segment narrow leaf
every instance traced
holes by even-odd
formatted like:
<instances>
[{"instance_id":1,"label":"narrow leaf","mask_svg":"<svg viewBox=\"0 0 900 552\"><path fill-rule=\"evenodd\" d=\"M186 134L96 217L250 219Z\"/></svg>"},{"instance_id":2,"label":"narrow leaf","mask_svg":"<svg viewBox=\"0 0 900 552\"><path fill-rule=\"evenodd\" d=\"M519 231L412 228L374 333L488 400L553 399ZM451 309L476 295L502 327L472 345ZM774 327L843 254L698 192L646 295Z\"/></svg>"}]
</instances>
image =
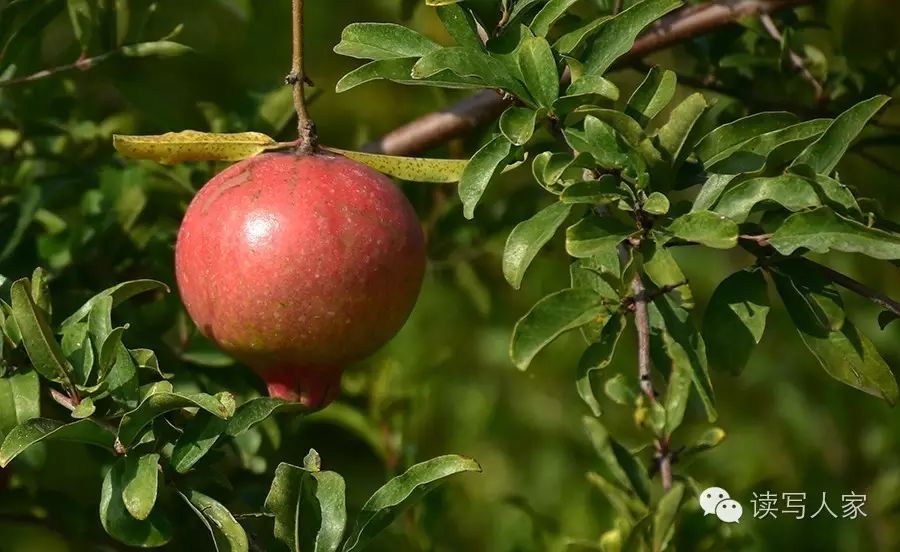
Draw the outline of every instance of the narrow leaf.
<instances>
[{"instance_id":1,"label":"narrow leaf","mask_svg":"<svg viewBox=\"0 0 900 552\"><path fill-rule=\"evenodd\" d=\"M33 418L13 428L7 435L0 447L0 467L6 467L14 458L33 444L43 441L72 441L90 444L112 450L115 438L111 432L101 427L91 420L81 420L67 424L55 420L43 418Z\"/></svg>"},{"instance_id":2,"label":"narrow leaf","mask_svg":"<svg viewBox=\"0 0 900 552\"><path fill-rule=\"evenodd\" d=\"M249 541L244 529L227 508L216 500L193 489L188 489L182 496L201 519L210 531L217 552L249 552Z\"/></svg>"},{"instance_id":3,"label":"narrow leaf","mask_svg":"<svg viewBox=\"0 0 900 552\"><path fill-rule=\"evenodd\" d=\"M137 408L125 414L121 419L118 430L118 438L122 445L126 447L130 446L144 427L157 417L168 412L184 408L198 407L220 418L227 418L229 414L228 409L215 397L204 394L185 395L166 392L159 392L151 395L144 399Z\"/></svg>"},{"instance_id":4,"label":"narrow leaf","mask_svg":"<svg viewBox=\"0 0 900 552\"><path fill-rule=\"evenodd\" d=\"M837 214L829 208L823 207L814 210L791 215L770 238L769 243L783 255L789 255L798 249L804 248L817 253L825 253L832 250L853 253L860 253L874 258L887 260L900 259L900 235L887 231L869 227Z\"/></svg>"},{"instance_id":5,"label":"narrow leaf","mask_svg":"<svg viewBox=\"0 0 900 552\"><path fill-rule=\"evenodd\" d=\"M852 107L837 117L818 140L812 144L795 160L794 165L807 165L817 174L830 175L838 163L859 133L863 130L868 121L878 113L891 98L881 95L861 102Z\"/></svg>"},{"instance_id":6,"label":"narrow leaf","mask_svg":"<svg viewBox=\"0 0 900 552\"><path fill-rule=\"evenodd\" d=\"M507 240L503 256L503 272L506 279L514 288L519 289L521 282L528 267L539 251L555 234L560 226L566 219L571 211L571 206L563 203L556 202L545 208L529 219L517 225L510 234Z\"/></svg>"},{"instance_id":7,"label":"narrow leaf","mask_svg":"<svg viewBox=\"0 0 900 552\"><path fill-rule=\"evenodd\" d=\"M260 154L275 144L275 139L260 133L250 132L227 134L207 133L189 130L180 132L172 132L161 135L134 136L114 135L113 142L115 149L124 156L131 158L149 160L168 165L189 161L238 161Z\"/></svg>"},{"instance_id":8,"label":"narrow leaf","mask_svg":"<svg viewBox=\"0 0 900 552\"><path fill-rule=\"evenodd\" d=\"M46 378L55 381L67 381L71 368L45 319L44 314L35 304L31 295L28 279L22 279L13 283L10 289L12 313L17 325L30 360L36 371Z\"/></svg>"},{"instance_id":9,"label":"narrow leaf","mask_svg":"<svg viewBox=\"0 0 900 552\"><path fill-rule=\"evenodd\" d=\"M122 482L124 486L122 490L122 500L129 514L137 520L143 520L147 519L154 507L157 498L159 474L159 454L153 453L140 456L128 456L124 458L124 466L122 476Z\"/></svg>"},{"instance_id":10,"label":"narrow leaf","mask_svg":"<svg viewBox=\"0 0 900 552\"><path fill-rule=\"evenodd\" d=\"M481 467L474 460L454 455L446 455L413 466L405 472L389 481L374 493L362 508L352 532L344 544L342 551L349 552L363 548L376 534L386 527L404 511L418 501L429 491L449 476L470 471L481 472Z\"/></svg>"},{"instance_id":11,"label":"narrow leaf","mask_svg":"<svg viewBox=\"0 0 900 552\"><path fill-rule=\"evenodd\" d=\"M458 192L463 204L464 216L468 219L473 219L475 207L492 179L501 171L503 165L508 159L512 145L504 136L497 136L476 152L464 169L459 182Z\"/></svg>"},{"instance_id":12,"label":"narrow leaf","mask_svg":"<svg viewBox=\"0 0 900 552\"><path fill-rule=\"evenodd\" d=\"M510 356L514 364L521 370L527 369L533 358L547 345L564 332L577 328L602 316L605 317L609 310L608 300L591 289L566 289L544 297L522 318L518 321L514 329L510 345Z\"/></svg>"},{"instance_id":13,"label":"narrow leaf","mask_svg":"<svg viewBox=\"0 0 900 552\"><path fill-rule=\"evenodd\" d=\"M326 149L362 163L380 172L402 180L417 182L450 183L459 181L467 164L466 160L405 157L373 154L327 147Z\"/></svg>"},{"instance_id":14,"label":"narrow leaf","mask_svg":"<svg viewBox=\"0 0 900 552\"><path fill-rule=\"evenodd\" d=\"M625 109L626 113L645 127L670 103L674 96L677 88L677 76L673 71L660 69L657 67L653 67L628 101Z\"/></svg>"},{"instance_id":15,"label":"narrow leaf","mask_svg":"<svg viewBox=\"0 0 900 552\"><path fill-rule=\"evenodd\" d=\"M159 510L155 510L144 520L135 519L128 511L122 498L126 482L128 458L119 458L107 472L102 483L99 512L101 523L108 534L117 540L129 546L144 547L159 547L170 541L173 535L173 527L170 521Z\"/></svg>"}]
</instances>

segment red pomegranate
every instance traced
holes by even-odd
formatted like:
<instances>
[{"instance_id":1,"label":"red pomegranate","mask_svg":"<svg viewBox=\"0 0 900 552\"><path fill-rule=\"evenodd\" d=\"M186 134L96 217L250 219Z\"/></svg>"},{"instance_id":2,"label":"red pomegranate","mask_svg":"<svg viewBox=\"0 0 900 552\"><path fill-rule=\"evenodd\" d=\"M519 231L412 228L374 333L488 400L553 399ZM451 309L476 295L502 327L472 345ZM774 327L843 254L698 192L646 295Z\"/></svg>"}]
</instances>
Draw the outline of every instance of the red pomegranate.
<instances>
[{"instance_id":1,"label":"red pomegranate","mask_svg":"<svg viewBox=\"0 0 900 552\"><path fill-rule=\"evenodd\" d=\"M319 152L309 155L270 152L233 165L206 184L191 202L179 232L176 248L176 276L182 300L201 332L228 353L252 367L266 381L270 395L300 402L318 409L335 399L344 366L371 354L396 334L409 316L420 290L426 263L424 236L414 210L400 190L386 177L359 163L335 154Z\"/></svg>"}]
</instances>

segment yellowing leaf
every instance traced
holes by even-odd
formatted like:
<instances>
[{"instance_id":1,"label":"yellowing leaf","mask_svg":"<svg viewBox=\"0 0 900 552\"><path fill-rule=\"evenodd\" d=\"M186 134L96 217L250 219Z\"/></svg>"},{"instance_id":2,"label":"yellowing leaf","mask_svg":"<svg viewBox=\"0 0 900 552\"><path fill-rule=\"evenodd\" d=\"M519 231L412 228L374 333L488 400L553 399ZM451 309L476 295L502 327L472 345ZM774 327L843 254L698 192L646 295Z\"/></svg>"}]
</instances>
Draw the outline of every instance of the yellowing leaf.
<instances>
[{"instance_id":1,"label":"yellowing leaf","mask_svg":"<svg viewBox=\"0 0 900 552\"><path fill-rule=\"evenodd\" d=\"M262 153L276 144L275 140L264 134L253 132L226 134L201 132L189 130L180 132L160 135L136 136L115 135L113 139L115 149L126 157L156 161L163 164L174 164L187 161L239 161Z\"/></svg>"},{"instance_id":2,"label":"yellowing leaf","mask_svg":"<svg viewBox=\"0 0 900 552\"><path fill-rule=\"evenodd\" d=\"M469 160L456 160L425 158L402 157L358 152L326 147L325 149L365 164L378 171L393 177L409 181L443 183L457 182Z\"/></svg>"}]
</instances>

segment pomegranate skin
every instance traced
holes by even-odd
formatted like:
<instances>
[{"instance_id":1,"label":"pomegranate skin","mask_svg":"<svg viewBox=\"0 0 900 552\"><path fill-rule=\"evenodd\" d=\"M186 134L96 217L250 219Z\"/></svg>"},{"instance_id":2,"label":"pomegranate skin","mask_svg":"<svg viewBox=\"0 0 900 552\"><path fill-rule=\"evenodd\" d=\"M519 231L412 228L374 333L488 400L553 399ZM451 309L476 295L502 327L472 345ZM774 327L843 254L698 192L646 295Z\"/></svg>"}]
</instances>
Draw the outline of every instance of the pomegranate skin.
<instances>
[{"instance_id":1,"label":"pomegranate skin","mask_svg":"<svg viewBox=\"0 0 900 552\"><path fill-rule=\"evenodd\" d=\"M366 166L338 155L325 152L302 156L291 153L267 153L233 165L208 182L190 203L177 237L175 263L177 283L184 305L202 333L226 352L249 365L266 380L271 395L298 401L312 407L322 407L336 397L342 369L348 364L372 354L398 332L408 317L420 291L426 264L425 239L414 209L392 181Z\"/></svg>"}]
</instances>

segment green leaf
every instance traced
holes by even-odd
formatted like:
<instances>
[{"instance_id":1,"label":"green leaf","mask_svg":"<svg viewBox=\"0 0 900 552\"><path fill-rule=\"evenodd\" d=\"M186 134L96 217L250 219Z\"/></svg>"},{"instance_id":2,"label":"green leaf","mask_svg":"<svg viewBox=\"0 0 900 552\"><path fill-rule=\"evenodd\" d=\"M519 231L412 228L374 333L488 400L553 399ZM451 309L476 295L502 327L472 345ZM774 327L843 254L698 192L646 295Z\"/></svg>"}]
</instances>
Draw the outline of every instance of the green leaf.
<instances>
[{"instance_id":1,"label":"green leaf","mask_svg":"<svg viewBox=\"0 0 900 552\"><path fill-rule=\"evenodd\" d=\"M46 320L50 321L52 314L52 306L46 274L42 268L38 267L33 272L31 280L31 294L35 305L44 313Z\"/></svg>"},{"instance_id":2,"label":"green leaf","mask_svg":"<svg viewBox=\"0 0 900 552\"><path fill-rule=\"evenodd\" d=\"M653 67L648 73L645 79L634 92L628 101L624 112L637 121L641 126L645 127L670 103L674 96L677 88L677 75L672 71Z\"/></svg>"},{"instance_id":3,"label":"green leaf","mask_svg":"<svg viewBox=\"0 0 900 552\"><path fill-rule=\"evenodd\" d=\"M711 209L731 183L738 179L733 175L711 174L701 188L691 208L691 212L696 212L705 211Z\"/></svg>"},{"instance_id":4,"label":"green leaf","mask_svg":"<svg viewBox=\"0 0 900 552\"><path fill-rule=\"evenodd\" d=\"M663 215L668 213L670 208L670 203L668 198L663 194L659 192L652 192L642 204L642 209L643 211L652 215Z\"/></svg>"},{"instance_id":5,"label":"green leaf","mask_svg":"<svg viewBox=\"0 0 900 552\"><path fill-rule=\"evenodd\" d=\"M479 49L484 48L477 30L477 24L469 11L456 4L450 4L437 8L437 13L447 31L459 46Z\"/></svg>"},{"instance_id":6,"label":"green leaf","mask_svg":"<svg viewBox=\"0 0 900 552\"><path fill-rule=\"evenodd\" d=\"M690 312L676 305L670 297L664 295L648 305L651 326L662 341L666 354L671 361L673 371L685 370L689 372L706 410L709 421L712 422L718 417L715 409L712 385L709 377L705 344L701 335L695 326ZM674 430L680 422L680 417L667 410L666 431ZM682 416L684 406L680 405Z\"/></svg>"},{"instance_id":7,"label":"green leaf","mask_svg":"<svg viewBox=\"0 0 900 552\"><path fill-rule=\"evenodd\" d=\"M542 298L515 326L510 345L510 356L514 364L521 370L526 370L538 352L564 332L577 328L605 315L609 310L608 300L591 289L565 289Z\"/></svg>"},{"instance_id":8,"label":"green leaf","mask_svg":"<svg viewBox=\"0 0 900 552\"><path fill-rule=\"evenodd\" d=\"M325 149L362 163L384 174L403 180L417 182L449 183L459 181L467 162L463 160L424 158L393 156L352 151L326 147Z\"/></svg>"},{"instance_id":9,"label":"green leaf","mask_svg":"<svg viewBox=\"0 0 900 552\"><path fill-rule=\"evenodd\" d=\"M67 0L67 7L72 28L76 39L80 43L82 52L86 52L90 46L96 21L96 14L94 8L94 3L90 0Z\"/></svg>"},{"instance_id":10,"label":"green leaf","mask_svg":"<svg viewBox=\"0 0 900 552\"><path fill-rule=\"evenodd\" d=\"M676 292L680 295L683 308L690 309L694 307L694 298L686 277L672 254L668 249L654 242L649 241L642 243L641 249L644 259L644 271L654 284L661 288L677 286Z\"/></svg>"},{"instance_id":11,"label":"green leaf","mask_svg":"<svg viewBox=\"0 0 900 552\"><path fill-rule=\"evenodd\" d=\"M508 160L512 144L503 136L497 136L478 150L466 165L459 182L458 192L463 204L464 216L468 219L474 218L474 211L477 204L491 180L501 171L501 167Z\"/></svg>"},{"instance_id":12,"label":"green leaf","mask_svg":"<svg viewBox=\"0 0 900 552\"><path fill-rule=\"evenodd\" d=\"M12 428L40 415L40 380L37 372L33 370L26 370L8 374L0 380L0 444Z\"/></svg>"},{"instance_id":13,"label":"green leaf","mask_svg":"<svg viewBox=\"0 0 900 552\"><path fill-rule=\"evenodd\" d=\"M71 368L45 319L44 314L35 304L32 298L30 290L30 282L26 279L20 279L12 284L10 289L12 313L22 337L25 348L35 370L45 378L55 381L66 381Z\"/></svg>"},{"instance_id":14,"label":"green leaf","mask_svg":"<svg viewBox=\"0 0 900 552\"><path fill-rule=\"evenodd\" d=\"M528 90L540 106L550 108L559 96L559 77L554 56L549 43L543 37L533 37L524 39L519 49L518 58L518 64Z\"/></svg>"},{"instance_id":15,"label":"green leaf","mask_svg":"<svg viewBox=\"0 0 900 552\"><path fill-rule=\"evenodd\" d=\"M72 411L72 417L76 419L84 419L93 416L96 411L96 407L91 397L84 397L81 401Z\"/></svg>"},{"instance_id":16,"label":"green leaf","mask_svg":"<svg viewBox=\"0 0 900 552\"><path fill-rule=\"evenodd\" d=\"M503 256L503 274L506 279L515 289L519 289L526 270L542 247L548 243L571 212L571 206L560 202L556 202L542 210L531 218L517 225L510 234L505 245Z\"/></svg>"},{"instance_id":17,"label":"green leaf","mask_svg":"<svg viewBox=\"0 0 900 552\"><path fill-rule=\"evenodd\" d=\"M898 401L898 385L890 368L884 361L869 338L859 332L849 320L844 321L839 330L824 329L819 320L811 293L818 291L815 283L799 281L797 273L791 278L773 272L772 276L778 291L803 341L829 375L839 381L874 396L882 398L892 405Z\"/></svg>"},{"instance_id":18,"label":"green leaf","mask_svg":"<svg viewBox=\"0 0 900 552\"><path fill-rule=\"evenodd\" d=\"M480 80L472 78L455 75L447 71L442 71L427 78L414 78L411 73L418 60L413 58L374 61L363 65L345 75L335 84L335 92L341 93L368 82L383 79L401 84L415 86L428 86L458 89L479 89L484 87Z\"/></svg>"},{"instance_id":19,"label":"green leaf","mask_svg":"<svg viewBox=\"0 0 900 552\"><path fill-rule=\"evenodd\" d=\"M799 155L792 165L808 165L815 173L828 175L832 172L855 138L864 128L868 121L878 113L890 99L888 96L880 95L858 103L837 117L825 131L823 135Z\"/></svg>"},{"instance_id":20,"label":"green leaf","mask_svg":"<svg viewBox=\"0 0 900 552\"><path fill-rule=\"evenodd\" d=\"M533 136L537 122L538 112L532 109L513 106L502 113L499 123L499 127L502 134L514 145L520 146L526 144Z\"/></svg>"},{"instance_id":21,"label":"green leaf","mask_svg":"<svg viewBox=\"0 0 900 552\"><path fill-rule=\"evenodd\" d=\"M887 260L900 259L900 235L891 232L869 227L837 214L829 208L823 207L814 210L791 215L769 239L770 244L783 255L789 255L798 249L804 248L817 253L825 253L832 250L853 253L860 253L874 258Z\"/></svg>"},{"instance_id":22,"label":"green leaf","mask_svg":"<svg viewBox=\"0 0 900 552\"><path fill-rule=\"evenodd\" d=\"M175 443L170 462L173 468L179 473L186 473L200 460L208 453L218 440L226 431L231 420L226 420L200 411L184 428L183 432Z\"/></svg>"},{"instance_id":23,"label":"green leaf","mask_svg":"<svg viewBox=\"0 0 900 552\"><path fill-rule=\"evenodd\" d=\"M674 534L675 526L675 520L679 511L684 495L684 484L680 482L675 482L671 488L666 491L660 499L655 509L653 516L653 527L652 534L653 550L664 550Z\"/></svg>"},{"instance_id":24,"label":"green leaf","mask_svg":"<svg viewBox=\"0 0 900 552\"><path fill-rule=\"evenodd\" d=\"M445 455L413 466L405 472L389 481L375 492L362 508L352 532L344 544L341 552L348 552L361 549L379 532L444 479L448 477L463 472L481 472L481 467L472 459L454 455Z\"/></svg>"},{"instance_id":25,"label":"green leaf","mask_svg":"<svg viewBox=\"0 0 900 552\"><path fill-rule=\"evenodd\" d=\"M127 413L121 418L118 430L118 439L122 445L126 447L130 446L139 435L142 429L154 419L168 412L179 409L197 407L223 419L229 417L228 409L215 397L201 393L189 395L166 392L159 392L146 397L137 408Z\"/></svg>"},{"instance_id":26,"label":"green leaf","mask_svg":"<svg viewBox=\"0 0 900 552\"><path fill-rule=\"evenodd\" d=\"M0 448L0 467L5 467L18 455L34 444L43 441L70 441L91 444L112 450L115 439L113 434L90 420L81 420L67 424L55 420L43 418L33 418L13 428L6 436Z\"/></svg>"},{"instance_id":27,"label":"green leaf","mask_svg":"<svg viewBox=\"0 0 900 552\"><path fill-rule=\"evenodd\" d=\"M123 459L124 465L121 477L121 481L123 485L122 494L122 500L128 513L137 520L146 520L151 513L156 503L158 490L159 470L159 454L152 453L139 456L127 456Z\"/></svg>"},{"instance_id":28,"label":"green leaf","mask_svg":"<svg viewBox=\"0 0 900 552\"><path fill-rule=\"evenodd\" d=\"M126 57L133 57L137 58L158 56L163 58L172 57L176 57L193 52L193 49L185 45L167 40L146 42L128 45L121 47L118 51Z\"/></svg>"},{"instance_id":29,"label":"green leaf","mask_svg":"<svg viewBox=\"0 0 900 552\"><path fill-rule=\"evenodd\" d=\"M123 326L114 329L107 334L103 339L100 348L99 360L100 374L99 378L102 379L107 375L115 363L118 349L122 346L122 337L127 327Z\"/></svg>"},{"instance_id":30,"label":"green leaf","mask_svg":"<svg viewBox=\"0 0 900 552\"><path fill-rule=\"evenodd\" d=\"M585 218L567 229L566 236L566 249L569 254L577 258L589 257L615 248L630 235L636 232L636 230L621 222L610 217L601 217L592 215Z\"/></svg>"},{"instance_id":31,"label":"green leaf","mask_svg":"<svg viewBox=\"0 0 900 552\"><path fill-rule=\"evenodd\" d=\"M821 201L812 184L804 178L790 174L780 176L755 178L740 182L726 191L718 202L713 210L717 213L725 216L737 223L744 223L756 205L764 202L777 204L790 211L794 212L821 206Z\"/></svg>"},{"instance_id":32,"label":"green leaf","mask_svg":"<svg viewBox=\"0 0 900 552\"><path fill-rule=\"evenodd\" d=\"M161 282L153 280L135 280L118 284L101 292L90 299L72 315L62 322L61 326L64 330L70 325L84 320L89 314L96 303L98 301L105 297L112 297L112 302L111 307L114 308L122 303L135 296L144 293L154 291L163 291L167 293L170 291L167 285Z\"/></svg>"},{"instance_id":33,"label":"green leaf","mask_svg":"<svg viewBox=\"0 0 900 552\"><path fill-rule=\"evenodd\" d=\"M572 98L583 98L586 96L597 95L611 101L615 101L619 99L620 91L616 85L604 77L595 75L581 77L573 82L566 91L567 97Z\"/></svg>"},{"instance_id":34,"label":"green leaf","mask_svg":"<svg viewBox=\"0 0 900 552\"><path fill-rule=\"evenodd\" d=\"M144 521L133 518L126 508L122 497L127 481L129 461L127 457L118 459L107 472L102 483L100 502L100 520L107 533L117 540L129 546L144 547L156 547L164 545L170 541L173 535L173 528L171 523L158 509L153 511Z\"/></svg>"},{"instance_id":35,"label":"green leaf","mask_svg":"<svg viewBox=\"0 0 900 552\"><path fill-rule=\"evenodd\" d=\"M340 55L363 59L380 60L402 58L417 58L439 49L440 45L413 30L403 26L389 23L354 23L349 25L343 30L340 41L334 48L334 52Z\"/></svg>"},{"instance_id":36,"label":"green leaf","mask_svg":"<svg viewBox=\"0 0 900 552\"><path fill-rule=\"evenodd\" d=\"M282 462L278 467L265 503L265 509L275 515L275 537L293 552L307 551L314 552L334 552L340 545L346 525L345 485L343 478L334 472L320 470L317 452L311 451L304 468Z\"/></svg>"},{"instance_id":37,"label":"green leaf","mask_svg":"<svg viewBox=\"0 0 900 552\"><path fill-rule=\"evenodd\" d=\"M699 141L695 149L697 156L706 166L710 166L709 160L715 159L736 147L767 133L780 130L797 122L797 116L788 112L764 112L751 115L721 126L711 131Z\"/></svg>"},{"instance_id":38,"label":"green leaf","mask_svg":"<svg viewBox=\"0 0 900 552\"><path fill-rule=\"evenodd\" d=\"M211 497L192 489L188 489L185 493L178 492L206 526L212 537L216 552L249 552L249 541L244 529L225 506Z\"/></svg>"},{"instance_id":39,"label":"green leaf","mask_svg":"<svg viewBox=\"0 0 900 552\"><path fill-rule=\"evenodd\" d=\"M673 110L667 123L658 130L657 137L660 149L667 157L671 165L677 168L687 156L689 152L686 146L692 131L702 115L708 107L708 103L702 94L696 92L686 99Z\"/></svg>"},{"instance_id":40,"label":"green leaf","mask_svg":"<svg viewBox=\"0 0 900 552\"><path fill-rule=\"evenodd\" d=\"M833 178L823 175L807 175L806 178L813 184L823 197L827 205L832 207L838 212L842 214L847 214L854 218L862 218L862 212L858 203L849 188Z\"/></svg>"},{"instance_id":41,"label":"green leaf","mask_svg":"<svg viewBox=\"0 0 900 552\"><path fill-rule=\"evenodd\" d=\"M708 247L720 249L728 249L736 246L739 232L738 225L724 216L707 211L697 211L677 217L666 229L679 238L687 241L699 243Z\"/></svg>"},{"instance_id":42,"label":"green leaf","mask_svg":"<svg viewBox=\"0 0 900 552\"><path fill-rule=\"evenodd\" d=\"M61 345L62 351L73 368L72 375L76 385L86 385L93 370L94 360L94 351L91 342L87 324L82 322L69 325L63 331Z\"/></svg>"},{"instance_id":43,"label":"green leaf","mask_svg":"<svg viewBox=\"0 0 900 552\"><path fill-rule=\"evenodd\" d=\"M605 15L604 17L592 18L585 24L561 36L553 46L560 54L566 55L570 54L595 33L599 29L611 18Z\"/></svg>"},{"instance_id":44,"label":"green leaf","mask_svg":"<svg viewBox=\"0 0 900 552\"><path fill-rule=\"evenodd\" d=\"M613 401L618 404L623 406L634 405L638 399L639 395L636 389L632 388L626 379L622 374L616 374L605 382L604 387L605 394Z\"/></svg>"},{"instance_id":45,"label":"green leaf","mask_svg":"<svg viewBox=\"0 0 900 552\"><path fill-rule=\"evenodd\" d=\"M719 284L712 296L704 316L703 325L703 337L707 347L709 363L715 369L726 371L738 376L747 364L753 349L762 339L770 306L765 278L760 270L745 269L734 273Z\"/></svg>"},{"instance_id":46,"label":"green leaf","mask_svg":"<svg viewBox=\"0 0 900 552\"><path fill-rule=\"evenodd\" d=\"M618 58L630 51L637 37L643 29L667 13L681 6L682 2L678 0L645 0L631 6L605 22L596 34L590 48L585 62L587 74L604 74Z\"/></svg>"},{"instance_id":47,"label":"green leaf","mask_svg":"<svg viewBox=\"0 0 900 552\"><path fill-rule=\"evenodd\" d=\"M209 133L187 130L179 132L171 132L161 135L130 136L120 135L113 135L113 145L118 152L127 158L149 160L168 165L191 161L239 161L262 153L276 144L275 140L264 134L252 132L226 134L222 133Z\"/></svg>"},{"instance_id":48,"label":"green leaf","mask_svg":"<svg viewBox=\"0 0 900 552\"><path fill-rule=\"evenodd\" d=\"M419 59L412 68L411 75L414 79L426 79L447 71L464 78L474 78L485 87L492 87L501 88L520 98L527 103L533 103L530 96L524 86L513 76L502 62L479 49L464 47L450 47L437 50Z\"/></svg>"},{"instance_id":49,"label":"green leaf","mask_svg":"<svg viewBox=\"0 0 900 552\"><path fill-rule=\"evenodd\" d=\"M646 512L646 506L650 498L650 484L648 475L638 458L622 445L610 436L599 420L586 416L582 418L585 430L594 449L615 481L606 483L611 487L616 488L625 508L619 512L629 516L633 513L642 514Z\"/></svg>"},{"instance_id":50,"label":"green leaf","mask_svg":"<svg viewBox=\"0 0 900 552\"><path fill-rule=\"evenodd\" d=\"M286 412L301 414L307 409L299 403L282 399L266 397L260 397L248 401L240 406L229 421L226 433L230 436L236 436L246 431L277 413Z\"/></svg>"},{"instance_id":51,"label":"green leaf","mask_svg":"<svg viewBox=\"0 0 900 552\"><path fill-rule=\"evenodd\" d=\"M627 199L628 197L622 188L618 179L614 175L606 174L597 179L574 183L566 188L561 195L560 199L563 203L574 204L605 204Z\"/></svg>"},{"instance_id":52,"label":"green leaf","mask_svg":"<svg viewBox=\"0 0 900 552\"><path fill-rule=\"evenodd\" d=\"M719 174L735 174L759 171L768 166L775 167L792 160L805 147L823 133L831 123L831 119L816 119L795 124L782 129L760 134L703 160L705 167L711 172Z\"/></svg>"},{"instance_id":53,"label":"green leaf","mask_svg":"<svg viewBox=\"0 0 900 552\"><path fill-rule=\"evenodd\" d=\"M579 395L595 416L601 416L601 407L594 393L591 381L591 376L594 371L605 369L612 361L617 344L624 330L625 324L624 317L619 313L614 313L607 319L596 342L592 343L582 355L579 361L576 382L576 387Z\"/></svg>"},{"instance_id":54,"label":"green leaf","mask_svg":"<svg viewBox=\"0 0 900 552\"><path fill-rule=\"evenodd\" d=\"M571 6L575 4L579 0L549 0L533 19L530 28L533 33L540 37L545 37L549 32L552 25L566 13Z\"/></svg>"}]
</instances>

